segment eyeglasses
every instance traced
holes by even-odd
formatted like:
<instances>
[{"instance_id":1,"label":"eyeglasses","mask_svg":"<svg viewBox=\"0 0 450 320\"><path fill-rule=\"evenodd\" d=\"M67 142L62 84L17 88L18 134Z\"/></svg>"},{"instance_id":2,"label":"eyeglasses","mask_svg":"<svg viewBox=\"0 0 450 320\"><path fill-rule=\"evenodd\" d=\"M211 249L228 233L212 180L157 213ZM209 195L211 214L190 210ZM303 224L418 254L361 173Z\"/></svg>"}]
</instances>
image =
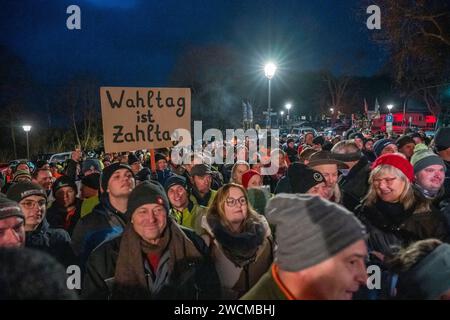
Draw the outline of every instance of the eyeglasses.
<instances>
[{"instance_id":1,"label":"eyeglasses","mask_svg":"<svg viewBox=\"0 0 450 320\"><path fill-rule=\"evenodd\" d=\"M231 198L230 197L226 199L226 204L231 207L233 207L238 203L242 206L247 204L247 201L245 197L241 197L237 199Z\"/></svg>"},{"instance_id":2,"label":"eyeglasses","mask_svg":"<svg viewBox=\"0 0 450 320\"><path fill-rule=\"evenodd\" d=\"M47 201L45 200L33 201L35 200L27 200L20 203L25 209L32 209L36 204L39 207L45 207L47 203Z\"/></svg>"},{"instance_id":3,"label":"eyeglasses","mask_svg":"<svg viewBox=\"0 0 450 320\"><path fill-rule=\"evenodd\" d=\"M387 185L391 186L397 178L398 177L394 177L390 178L381 178L383 179L377 178L373 179L373 184L378 185L379 185L384 181L386 185Z\"/></svg>"}]
</instances>

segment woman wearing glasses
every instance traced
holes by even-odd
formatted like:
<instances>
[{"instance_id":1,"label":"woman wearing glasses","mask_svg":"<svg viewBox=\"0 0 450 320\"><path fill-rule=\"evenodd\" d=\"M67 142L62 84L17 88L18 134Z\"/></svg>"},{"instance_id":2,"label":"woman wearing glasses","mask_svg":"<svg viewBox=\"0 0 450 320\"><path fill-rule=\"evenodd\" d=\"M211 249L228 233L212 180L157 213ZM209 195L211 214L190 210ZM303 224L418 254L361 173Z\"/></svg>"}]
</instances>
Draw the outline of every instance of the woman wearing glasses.
<instances>
[{"instance_id":1,"label":"woman wearing glasses","mask_svg":"<svg viewBox=\"0 0 450 320\"><path fill-rule=\"evenodd\" d=\"M25 230L26 236L25 247L31 248L46 252L55 258L61 263L66 266L70 265L74 263L74 256L70 244L71 240L69 235L64 229L50 228L49 224L46 219L47 205L47 196L45 191L37 184L30 182L19 182L11 186L7 193L7 197L12 200L17 201L25 217Z\"/></svg>"},{"instance_id":2,"label":"woman wearing glasses","mask_svg":"<svg viewBox=\"0 0 450 320\"><path fill-rule=\"evenodd\" d=\"M437 238L444 241L448 240L448 231L442 216L430 210L428 205L415 197L412 185L414 178L414 170L409 161L403 156L397 153L389 153L379 157L372 165L372 170L369 180L370 187L368 193L360 206L355 209L357 216L366 226L370 235L368 241L369 247L378 258L382 259L386 256L391 256L400 247L404 247L413 242L429 238Z\"/></svg>"},{"instance_id":3,"label":"woman wearing glasses","mask_svg":"<svg viewBox=\"0 0 450 320\"><path fill-rule=\"evenodd\" d=\"M269 268L273 259L271 231L265 218L257 213L248 203L247 193L241 185L230 183L220 188L209 210L202 220L202 226L206 233L202 236L210 248L211 255L221 282L222 297L226 299L237 299L247 292Z\"/></svg>"}]
</instances>

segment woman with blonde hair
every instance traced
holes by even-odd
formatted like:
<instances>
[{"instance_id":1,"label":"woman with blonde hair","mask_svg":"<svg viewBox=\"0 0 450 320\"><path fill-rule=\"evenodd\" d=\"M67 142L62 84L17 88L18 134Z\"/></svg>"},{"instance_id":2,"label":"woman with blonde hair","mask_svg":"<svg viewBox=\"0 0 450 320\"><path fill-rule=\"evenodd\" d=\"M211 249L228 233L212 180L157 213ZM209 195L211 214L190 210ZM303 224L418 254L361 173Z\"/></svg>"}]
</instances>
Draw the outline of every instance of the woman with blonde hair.
<instances>
[{"instance_id":1,"label":"woman with blonde hair","mask_svg":"<svg viewBox=\"0 0 450 320\"><path fill-rule=\"evenodd\" d=\"M272 243L272 237L270 227L264 216L256 213L249 203L247 193L241 185L231 183L224 186L217 191L217 195L207 213L202 219L202 227L205 231L203 238L210 248L211 255L220 279L223 299L237 299L247 292L269 268L273 260Z\"/></svg>"},{"instance_id":2,"label":"woman with blonde hair","mask_svg":"<svg viewBox=\"0 0 450 320\"><path fill-rule=\"evenodd\" d=\"M369 234L368 244L370 249L382 254L378 257L391 256L400 247L404 247L413 242L429 238L447 239L448 235L444 221L442 217L428 210L426 205L415 196L412 186L414 175L413 167L404 156L395 153L380 156L372 165L372 170L369 180L369 190L362 204L355 209L357 217L367 226Z\"/></svg>"}]
</instances>

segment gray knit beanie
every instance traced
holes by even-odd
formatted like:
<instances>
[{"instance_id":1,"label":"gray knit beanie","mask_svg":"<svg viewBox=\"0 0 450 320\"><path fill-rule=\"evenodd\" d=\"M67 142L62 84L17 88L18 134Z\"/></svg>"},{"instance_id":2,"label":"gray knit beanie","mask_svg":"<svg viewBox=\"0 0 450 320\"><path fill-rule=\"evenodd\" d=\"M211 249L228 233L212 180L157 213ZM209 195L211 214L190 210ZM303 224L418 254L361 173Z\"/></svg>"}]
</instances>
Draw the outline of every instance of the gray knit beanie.
<instances>
[{"instance_id":1,"label":"gray knit beanie","mask_svg":"<svg viewBox=\"0 0 450 320\"><path fill-rule=\"evenodd\" d=\"M278 246L275 255L275 261L282 270L293 272L302 270L318 264L332 257L342 250L360 240L367 238L366 229L353 213L341 206L319 197L306 194L280 194L270 200L266 212L268 222L276 226L276 238Z\"/></svg>"}]
</instances>

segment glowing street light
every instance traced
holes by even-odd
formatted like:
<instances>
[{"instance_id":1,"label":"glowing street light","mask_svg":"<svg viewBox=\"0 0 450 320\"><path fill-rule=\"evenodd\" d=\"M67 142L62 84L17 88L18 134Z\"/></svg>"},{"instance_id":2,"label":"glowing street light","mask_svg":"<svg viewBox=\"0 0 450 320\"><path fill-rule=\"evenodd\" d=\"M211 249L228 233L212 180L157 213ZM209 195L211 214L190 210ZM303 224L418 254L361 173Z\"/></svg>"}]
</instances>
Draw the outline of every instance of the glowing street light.
<instances>
[{"instance_id":1,"label":"glowing street light","mask_svg":"<svg viewBox=\"0 0 450 320\"><path fill-rule=\"evenodd\" d=\"M291 103L287 103L285 106L288 111L287 116L287 121L289 121L290 109L292 108L292 104Z\"/></svg>"},{"instance_id":2,"label":"glowing street light","mask_svg":"<svg viewBox=\"0 0 450 320\"><path fill-rule=\"evenodd\" d=\"M270 129L271 125L271 114L270 116L271 108L271 80L275 74L277 68L275 64L271 62L270 62L265 65L264 70L266 78L267 76L268 82L268 97L267 124L267 128Z\"/></svg>"},{"instance_id":3,"label":"glowing street light","mask_svg":"<svg viewBox=\"0 0 450 320\"><path fill-rule=\"evenodd\" d=\"M388 104L390 105L387 105L387 109L389 110L389 113L391 113L391 109L392 110L394 106L392 104Z\"/></svg>"},{"instance_id":4,"label":"glowing street light","mask_svg":"<svg viewBox=\"0 0 450 320\"><path fill-rule=\"evenodd\" d=\"M281 119L281 126L283 126L283 121L284 111L280 111Z\"/></svg>"}]
</instances>

